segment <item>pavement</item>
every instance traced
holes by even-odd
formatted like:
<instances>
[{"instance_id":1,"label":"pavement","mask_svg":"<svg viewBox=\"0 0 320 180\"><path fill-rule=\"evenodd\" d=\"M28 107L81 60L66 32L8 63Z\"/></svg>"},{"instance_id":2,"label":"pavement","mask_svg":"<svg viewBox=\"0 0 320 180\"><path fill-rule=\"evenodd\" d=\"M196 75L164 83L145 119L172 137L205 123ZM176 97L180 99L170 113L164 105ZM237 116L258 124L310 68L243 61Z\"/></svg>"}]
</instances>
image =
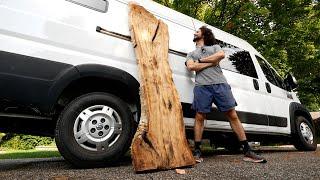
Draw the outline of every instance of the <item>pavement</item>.
<instances>
[{"instance_id":1,"label":"pavement","mask_svg":"<svg viewBox=\"0 0 320 180\"><path fill-rule=\"evenodd\" d=\"M112 167L89 169L75 169L62 158L25 159L5 160L0 160L0 179L17 179L21 180L26 179L55 179L59 180L80 179L220 179L298 179L320 179L320 147L317 151L311 152L301 152L297 151L291 146L272 147L256 147L255 151L267 158L268 162L264 164L255 164L242 161L242 154L231 154L224 150L218 150L207 152L204 156L204 162L199 164L194 167L186 169L186 174L182 175L178 174L173 170L152 172L151 173L137 174L133 171L130 156L126 156L117 164Z\"/></svg>"}]
</instances>

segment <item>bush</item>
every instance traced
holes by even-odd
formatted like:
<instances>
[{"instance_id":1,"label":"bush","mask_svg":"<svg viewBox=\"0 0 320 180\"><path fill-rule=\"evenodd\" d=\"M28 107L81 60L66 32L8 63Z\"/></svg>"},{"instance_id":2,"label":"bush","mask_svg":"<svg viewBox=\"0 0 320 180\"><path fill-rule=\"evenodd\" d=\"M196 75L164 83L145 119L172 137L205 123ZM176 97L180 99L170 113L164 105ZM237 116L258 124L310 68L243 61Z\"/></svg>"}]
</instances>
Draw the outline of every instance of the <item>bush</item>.
<instances>
[{"instance_id":1,"label":"bush","mask_svg":"<svg viewBox=\"0 0 320 180\"><path fill-rule=\"evenodd\" d=\"M9 149L24 150L33 149L37 146L45 145L49 145L53 143L54 141L54 139L49 137L44 137L28 135L16 134L14 134L13 137L7 140L4 140L0 142L0 147L5 149Z\"/></svg>"}]
</instances>

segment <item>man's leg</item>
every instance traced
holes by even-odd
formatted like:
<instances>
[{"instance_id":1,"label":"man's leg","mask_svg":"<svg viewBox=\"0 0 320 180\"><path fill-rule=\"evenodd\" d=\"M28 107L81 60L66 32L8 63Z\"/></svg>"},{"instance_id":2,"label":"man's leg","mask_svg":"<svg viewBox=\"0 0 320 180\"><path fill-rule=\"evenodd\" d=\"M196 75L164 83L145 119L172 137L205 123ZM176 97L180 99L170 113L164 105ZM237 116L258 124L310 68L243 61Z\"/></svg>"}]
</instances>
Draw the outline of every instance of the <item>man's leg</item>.
<instances>
[{"instance_id":1,"label":"man's leg","mask_svg":"<svg viewBox=\"0 0 320 180\"><path fill-rule=\"evenodd\" d=\"M235 109L232 109L226 112L225 113L225 114L229 120L231 127L236 134L238 138L240 141L244 141L247 140L246 137L244 129L240 120L238 117Z\"/></svg>"},{"instance_id":2,"label":"man's leg","mask_svg":"<svg viewBox=\"0 0 320 180\"><path fill-rule=\"evenodd\" d=\"M232 109L224 113L228 117L231 127L236 134L238 138L243 149L244 154L245 156L244 160L247 161L260 163L267 162L264 158L260 156L255 154L251 149L248 143L245 133L244 129L240 120L238 117L236 112L235 109Z\"/></svg>"},{"instance_id":3,"label":"man's leg","mask_svg":"<svg viewBox=\"0 0 320 180\"><path fill-rule=\"evenodd\" d=\"M192 109L196 111L194 127L194 132L195 148L194 155L197 162L201 162L202 160L201 155L201 151L200 147L204 128L204 121L206 117L206 113L208 113L211 111L212 101L213 94L210 91L210 86L195 86L194 91L194 99L192 105Z\"/></svg>"},{"instance_id":4,"label":"man's leg","mask_svg":"<svg viewBox=\"0 0 320 180\"><path fill-rule=\"evenodd\" d=\"M194 155L195 157L197 162L201 162L203 161L201 157L201 151L200 147L203 133L204 127L204 121L206 117L207 116L203 113L197 112L195 118L194 129L194 133L195 151Z\"/></svg>"},{"instance_id":5,"label":"man's leg","mask_svg":"<svg viewBox=\"0 0 320 180\"><path fill-rule=\"evenodd\" d=\"M204 128L204 122L206 115L203 113L197 112L195 117L194 130L194 138L195 142L201 142L202 138L202 136Z\"/></svg>"},{"instance_id":6,"label":"man's leg","mask_svg":"<svg viewBox=\"0 0 320 180\"><path fill-rule=\"evenodd\" d=\"M230 111L225 112L225 114L229 120L230 124L231 127L236 134L243 148L244 153L246 153L251 150L246 137L244 129L240 120L238 117L238 116L235 109L228 110Z\"/></svg>"}]
</instances>

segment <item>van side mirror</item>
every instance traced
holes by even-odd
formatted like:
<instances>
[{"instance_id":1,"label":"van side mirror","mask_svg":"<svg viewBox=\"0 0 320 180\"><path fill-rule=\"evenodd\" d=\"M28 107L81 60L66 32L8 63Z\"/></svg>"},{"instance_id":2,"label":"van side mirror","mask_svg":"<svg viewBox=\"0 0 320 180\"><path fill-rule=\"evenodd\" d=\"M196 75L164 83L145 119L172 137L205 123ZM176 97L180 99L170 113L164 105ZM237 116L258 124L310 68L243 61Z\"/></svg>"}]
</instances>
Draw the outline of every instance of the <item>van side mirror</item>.
<instances>
[{"instance_id":1,"label":"van side mirror","mask_svg":"<svg viewBox=\"0 0 320 180\"><path fill-rule=\"evenodd\" d=\"M297 82L296 78L290 73L289 73L284 80L285 85L287 90L290 91L296 89L298 85Z\"/></svg>"}]
</instances>

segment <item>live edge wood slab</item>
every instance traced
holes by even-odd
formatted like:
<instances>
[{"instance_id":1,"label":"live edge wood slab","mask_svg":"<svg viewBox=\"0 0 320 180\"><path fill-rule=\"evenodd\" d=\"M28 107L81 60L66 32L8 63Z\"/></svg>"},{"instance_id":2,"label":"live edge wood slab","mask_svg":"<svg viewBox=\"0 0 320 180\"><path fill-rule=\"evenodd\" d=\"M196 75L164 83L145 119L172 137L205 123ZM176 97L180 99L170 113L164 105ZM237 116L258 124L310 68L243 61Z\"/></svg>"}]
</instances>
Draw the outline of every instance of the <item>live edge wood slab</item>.
<instances>
[{"instance_id":1,"label":"live edge wood slab","mask_svg":"<svg viewBox=\"0 0 320 180\"><path fill-rule=\"evenodd\" d=\"M178 93L173 81L172 74L168 60L169 37L167 25L162 21L158 19L144 8L134 3L129 3L129 25L131 33L131 39L134 46L138 66L140 83L141 117L138 128L133 140L131 150L134 169L137 172L156 170L172 169L194 165L195 161L185 136L185 129L183 121L183 114Z\"/></svg>"}]
</instances>

